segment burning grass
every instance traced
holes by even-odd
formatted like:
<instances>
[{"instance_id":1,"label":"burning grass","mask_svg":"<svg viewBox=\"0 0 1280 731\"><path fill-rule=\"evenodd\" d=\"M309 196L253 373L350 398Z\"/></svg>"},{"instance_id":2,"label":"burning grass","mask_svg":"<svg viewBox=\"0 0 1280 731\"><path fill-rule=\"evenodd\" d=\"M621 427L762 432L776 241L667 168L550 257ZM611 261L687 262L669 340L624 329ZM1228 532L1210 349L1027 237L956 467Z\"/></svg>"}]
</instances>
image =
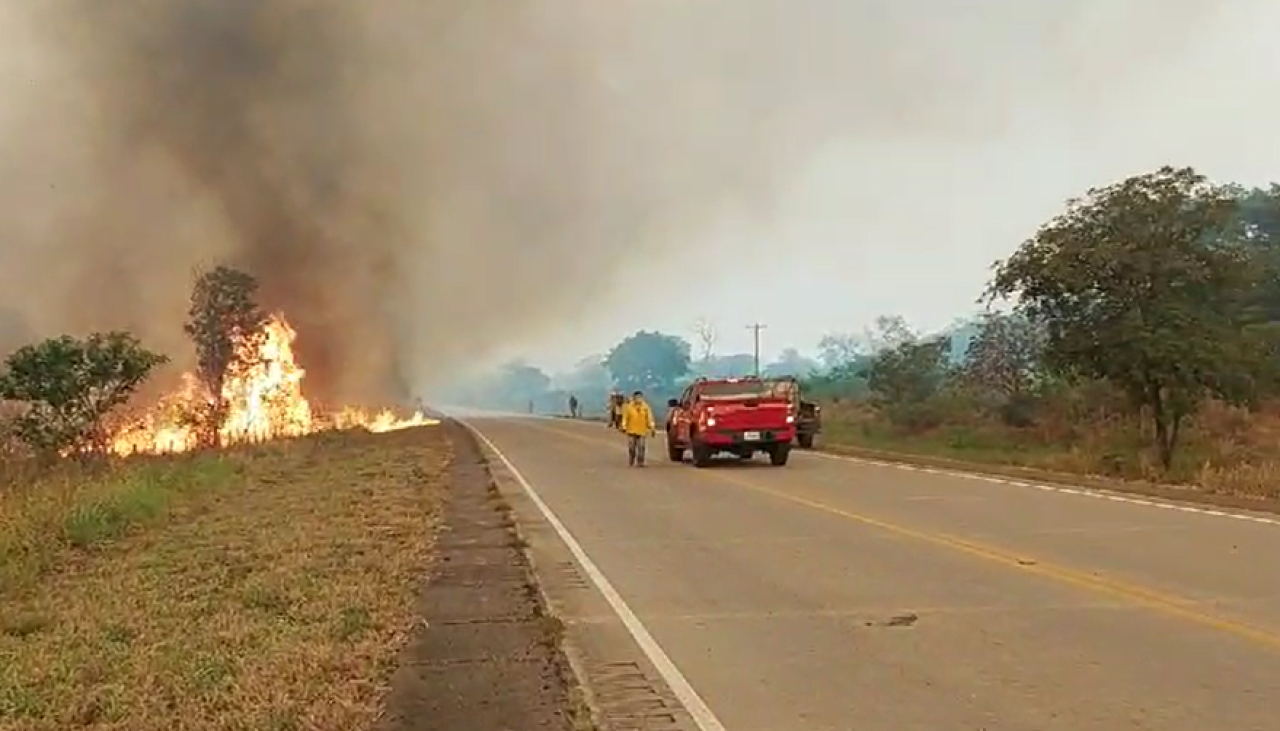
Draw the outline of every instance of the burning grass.
<instances>
[{"instance_id":1,"label":"burning grass","mask_svg":"<svg viewBox=\"0 0 1280 731\"><path fill-rule=\"evenodd\" d=\"M413 622L413 597L427 565L451 452L442 429L412 428L377 434L362 430L336 431L207 453L133 459L95 475L58 473L0 495L0 729L34 731L86 728L137 731L243 729L364 729L372 724L398 651Z\"/></svg>"}]
</instances>

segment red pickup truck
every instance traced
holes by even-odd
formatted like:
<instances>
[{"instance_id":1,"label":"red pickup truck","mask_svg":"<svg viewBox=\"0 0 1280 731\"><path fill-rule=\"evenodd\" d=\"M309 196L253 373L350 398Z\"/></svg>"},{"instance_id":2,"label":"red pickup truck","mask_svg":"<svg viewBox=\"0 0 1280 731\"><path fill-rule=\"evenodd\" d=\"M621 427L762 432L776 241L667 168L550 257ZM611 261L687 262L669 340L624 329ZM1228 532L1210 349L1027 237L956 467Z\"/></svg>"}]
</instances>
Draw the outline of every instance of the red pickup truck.
<instances>
[{"instance_id":1,"label":"red pickup truck","mask_svg":"<svg viewBox=\"0 0 1280 731\"><path fill-rule=\"evenodd\" d=\"M691 452L693 464L698 467L708 467L713 456L720 453L729 453L748 460L758 451L768 454L772 465L782 466L787 463L795 431L795 419L790 398L777 393L772 384L757 378L729 378L712 380L700 379L691 384L679 399L669 399L666 432L669 457L673 461L683 461L685 449Z\"/></svg>"}]
</instances>

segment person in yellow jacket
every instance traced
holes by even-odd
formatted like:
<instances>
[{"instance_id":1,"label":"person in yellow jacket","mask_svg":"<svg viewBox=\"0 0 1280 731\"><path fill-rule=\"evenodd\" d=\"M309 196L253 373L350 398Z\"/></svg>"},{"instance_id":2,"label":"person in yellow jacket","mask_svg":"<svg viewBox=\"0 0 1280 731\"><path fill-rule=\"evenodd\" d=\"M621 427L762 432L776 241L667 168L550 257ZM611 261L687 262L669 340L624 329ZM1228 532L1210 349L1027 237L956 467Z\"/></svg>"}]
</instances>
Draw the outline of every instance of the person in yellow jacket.
<instances>
[{"instance_id":1,"label":"person in yellow jacket","mask_svg":"<svg viewBox=\"0 0 1280 731\"><path fill-rule=\"evenodd\" d=\"M645 462L647 438L657 435L652 410L643 397L643 392L636 390L625 404L621 414L621 427L627 438L629 466L643 467Z\"/></svg>"}]
</instances>

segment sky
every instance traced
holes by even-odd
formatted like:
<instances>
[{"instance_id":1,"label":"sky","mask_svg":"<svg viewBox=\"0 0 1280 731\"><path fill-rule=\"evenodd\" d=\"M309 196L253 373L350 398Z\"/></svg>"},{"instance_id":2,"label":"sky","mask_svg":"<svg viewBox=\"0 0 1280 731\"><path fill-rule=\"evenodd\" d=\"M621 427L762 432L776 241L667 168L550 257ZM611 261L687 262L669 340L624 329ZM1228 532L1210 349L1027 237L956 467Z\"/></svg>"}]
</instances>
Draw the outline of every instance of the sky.
<instances>
[{"instance_id":1,"label":"sky","mask_svg":"<svg viewBox=\"0 0 1280 731\"><path fill-rule=\"evenodd\" d=\"M973 313L991 266L1085 189L1168 164L1193 165L1215 179L1262 184L1280 175L1280 147L1272 144L1280 75L1280 4L1272 0L707 0L41 0L0 0L0 313L0 351L52 335L124 328L173 358L169 382L194 360L183 326L193 270L226 263L259 277L263 303L295 326L309 394L326 403L373 403L432 388L516 356L558 371L642 328L689 336L696 320L714 324L721 354L751 348L750 323L762 321L765 359L790 346L809 351L826 332L860 331L879 315L896 313L926 332Z\"/></svg>"},{"instance_id":2,"label":"sky","mask_svg":"<svg viewBox=\"0 0 1280 731\"><path fill-rule=\"evenodd\" d=\"M954 56L959 86L978 88L986 107L973 112L970 127L949 125L944 135L924 121L916 129L906 120L897 134L868 135L854 124L847 135L836 129L781 186L775 206L765 213L729 208L661 257L629 265L642 291L633 295L625 282L617 295L583 304L581 316L527 343L514 340L502 355L522 355L550 369L568 368L583 355L604 352L629 332L657 329L693 339L693 323L702 318L717 326L717 352L751 352L753 322L763 322L762 349L767 360L789 346L811 352L822 335L835 331L859 332L879 314L900 314L920 330L935 330L979 309L975 302L996 260L1006 256L1070 199L1088 189L1167 164L1192 165L1216 179L1261 184L1280 178L1280 145L1274 145L1275 89L1280 88L1280 46L1267 29L1280 27L1280 4L1239 0L1213 12L1185 3L1116 2L1098 11L1097 26L1075 27L1073 36L1059 40L1070 52L1036 53L1047 37L1018 26L1017 13L997 14L1014 3L978 3L993 13L967 26L941 29L937 51ZM1189 17L1169 21L1175 29L1155 51L1133 23L1142 9L1158 14L1162 7ZM931 43L904 42L901 57L923 54ZM1134 9L1119 31L1105 29L1128 9ZM1159 32L1162 17L1155 15L1149 33ZM947 74L932 68L927 74L942 81Z\"/></svg>"}]
</instances>

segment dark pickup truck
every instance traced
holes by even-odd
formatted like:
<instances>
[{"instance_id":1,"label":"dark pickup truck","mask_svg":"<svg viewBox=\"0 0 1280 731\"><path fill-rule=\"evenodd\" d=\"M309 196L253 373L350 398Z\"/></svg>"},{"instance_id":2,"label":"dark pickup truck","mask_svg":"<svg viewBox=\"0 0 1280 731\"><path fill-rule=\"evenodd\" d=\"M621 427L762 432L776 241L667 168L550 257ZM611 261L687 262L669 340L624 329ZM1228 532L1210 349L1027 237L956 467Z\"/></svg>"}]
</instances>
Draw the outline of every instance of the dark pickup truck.
<instances>
[{"instance_id":1,"label":"dark pickup truck","mask_svg":"<svg viewBox=\"0 0 1280 731\"><path fill-rule=\"evenodd\" d=\"M804 400L799 382L796 378L788 376L769 379L775 394L787 398L790 403L795 420L795 444L802 449L812 449L817 435L821 430L821 408L817 403Z\"/></svg>"},{"instance_id":2,"label":"dark pickup truck","mask_svg":"<svg viewBox=\"0 0 1280 731\"><path fill-rule=\"evenodd\" d=\"M679 398L669 400L666 430L669 457L673 461L683 461L685 450L690 451L694 466L707 467L716 454L729 453L748 460L758 451L768 454L771 464L781 467L787 463L795 434L796 415L788 398L775 392L773 384L757 378L700 379L691 384Z\"/></svg>"}]
</instances>

